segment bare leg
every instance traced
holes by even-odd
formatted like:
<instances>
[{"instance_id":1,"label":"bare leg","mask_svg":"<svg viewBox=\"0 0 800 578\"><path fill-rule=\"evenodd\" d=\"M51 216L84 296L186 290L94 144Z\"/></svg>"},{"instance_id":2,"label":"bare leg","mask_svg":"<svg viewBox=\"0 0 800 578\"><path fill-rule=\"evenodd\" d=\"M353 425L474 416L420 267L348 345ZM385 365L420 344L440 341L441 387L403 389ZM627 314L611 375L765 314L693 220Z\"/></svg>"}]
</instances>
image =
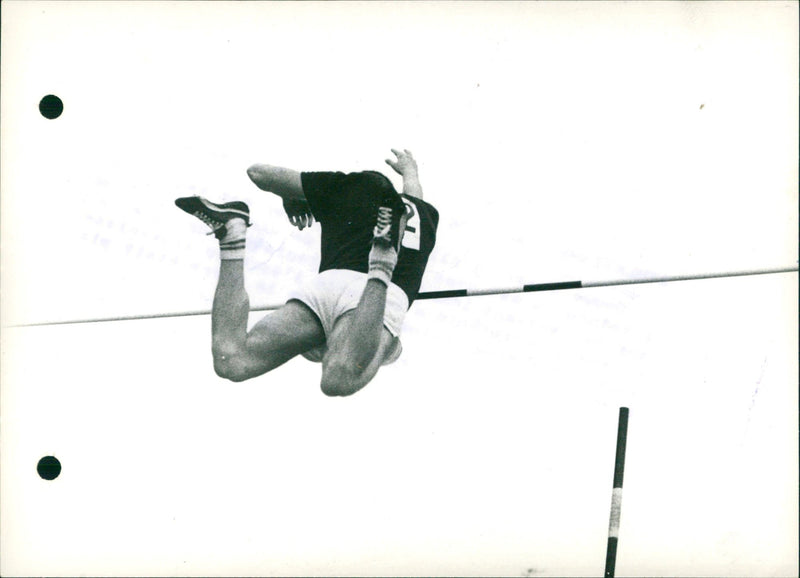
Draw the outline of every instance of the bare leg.
<instances>
[{"instance_id":1,"label":"bare leg","mask_svg":"<svg viewBox=\"0 0 800 578\"><path fill-rule=\"evenodd\" d=\"M221 260L219 277L212 308L212 349L215 370L219 376L233 379L235 362L236 358L245 348L247 336L247 324L249 312L249 299L244 286L244 260Z\"/></svg>"},{"instance_id":2,"label":"bare leg","mask_svg":"<svg viewBox=\"0 0 800 578\"><path fill-rule=\"evenodd\" d=\"M333 396L343 396L350 395L366 386L378 371L385 357L395 344L396 339L383 325L387 288L385 284L375 279L369 279L356 309L348 313L338 321L329 340L328 351L323 361L322 389L325 394Z\"/></svg>"},{"instance_id":3,"label":"bare leg","mask_svg":"<svg viewBox=\"0 0 800 578\"><path fill-rule=\"evenodd\" d=\"M212 349L215 371L219 376L235 381L242 381L262 374L284 363L293 357L325 342L324 331L318 318L308 307L297 301L291 301L275 312L265 317L248 334L249 299L244 287L244 262L247 227L249 223L249 208L241 201L218 204L196 196L176 199L175 205L209 226L220 244L220 272L212 309ZM290 173L282 187L290 189L296 185Z\"/></svg>"},{"instance_id":4,"label":"bare leg","mask_svg":"<svg viewBox=\"0 0 800 578\"><path fill-rule=\"evenodd\" d=\"M215 371L221 377L238 382L263 374L281 365L296 355L322 344L325 340L324 331L315 314L300 302L291 301L282 308L266 316L248 334L247 327L249 308L249 299L244 286L244 260L222 260L219 279L212 308L212 349Z\"/></svg>"},{"instance_id":5,"label":"bare leg","mask_svg":"<svg viewBox=\"0 0 800 578\"><path fill-rule=\"evenodd\" d=\"M374 357L378 347L383 327L383 319L386 301L387 287L379 281L373 279L368 281L353 316L346 339L339 353L351 362L357 370L363 370Z\"/></svg>"}]
</instances>

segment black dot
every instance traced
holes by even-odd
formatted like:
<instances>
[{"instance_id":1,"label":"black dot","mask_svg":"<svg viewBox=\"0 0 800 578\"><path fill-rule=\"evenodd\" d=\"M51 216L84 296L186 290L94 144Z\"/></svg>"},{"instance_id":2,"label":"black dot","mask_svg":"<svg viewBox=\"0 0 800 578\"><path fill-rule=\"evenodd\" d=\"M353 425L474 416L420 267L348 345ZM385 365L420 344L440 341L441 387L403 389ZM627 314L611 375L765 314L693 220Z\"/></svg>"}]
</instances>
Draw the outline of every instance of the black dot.
<instances>
[{"instance_id":1,"label":"black dot","mask_svg":"<svg viewBox=\"0 0 800 578\"><path fill-rule=\"evenodd\" d=\"M47 95L40 100L39 107L40 112L43 116L49 119L54 119L60 116L63 111L63 103L60 98L54 95Z\"/></svg>"},{"instance_id":2,"label":"black dot","mask_svg":"<svg viewBox=\"0 0 800 578\"><path fill-rule=\"evenodd\" d=\"M37 470L40 477L46 480L52 480L58 477L61 471L61 465L58 459L52 456L47 456L40 459L37 466Z\"/></svg>"}]
</instances>

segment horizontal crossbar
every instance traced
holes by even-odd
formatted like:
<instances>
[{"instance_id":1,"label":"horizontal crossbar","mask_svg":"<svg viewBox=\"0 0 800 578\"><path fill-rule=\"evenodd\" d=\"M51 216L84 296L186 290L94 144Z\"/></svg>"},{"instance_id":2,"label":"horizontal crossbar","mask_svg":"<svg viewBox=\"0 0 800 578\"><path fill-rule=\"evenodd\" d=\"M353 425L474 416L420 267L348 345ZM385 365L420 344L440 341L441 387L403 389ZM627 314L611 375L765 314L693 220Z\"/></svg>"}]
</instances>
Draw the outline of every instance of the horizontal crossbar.
<instances>
[{"instance_id":1,"label":"horizontal crossbar","mask_svg":"<svg viewBox=\"0 0 800 578\"><path fill-rule=\"evenodd\" d=\"M783 273L798 272L798 267L791 267L684 275L593 281L575 281L529 284L518 286L490 288L460 289L422 292L417 295L417 300L425 300L519 293L551 291L575 289L683 281L736 277ZM195 316L211 314L211 310L200 310L198 311L176 312L74 320L41 322L12 325L9 327L26 327L136 320ZM264 311L277 309L283 306L284 302L253 307L250 311Z\"/></svg>"}]
</instances>

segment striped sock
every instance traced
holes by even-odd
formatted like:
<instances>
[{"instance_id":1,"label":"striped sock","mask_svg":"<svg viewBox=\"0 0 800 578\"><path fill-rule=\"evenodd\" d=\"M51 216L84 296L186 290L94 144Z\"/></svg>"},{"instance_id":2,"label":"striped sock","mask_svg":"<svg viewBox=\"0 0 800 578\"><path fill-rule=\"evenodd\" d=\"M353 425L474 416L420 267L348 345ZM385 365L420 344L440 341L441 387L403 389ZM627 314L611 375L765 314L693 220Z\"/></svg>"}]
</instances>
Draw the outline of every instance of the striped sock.
<instances>
[{"instance_id":1,"label":"striped sock","mask_svg":"<svg viewBox=\"0 0 800 578\"><path fill-rule=\"evenodd\" d=\"M247 226L243 218L234 218L225 223L226 233L220 240L220 258L223 260L235 260L244 259L245 255L245 243Z\"/></svg>"},{"instance_id":2,"label":"striped sock","mask_svg":"<svg viewBox=\"0 0 800 578\"><path fill-rule=\"evenodd\" d=\"M397 251L393 247L378 243L374 243L369 254L369 266L368 279L377 279L383 283L388 287L391 281L394 269L397 263L398 256Z\"/></svg>"}]
</instances>

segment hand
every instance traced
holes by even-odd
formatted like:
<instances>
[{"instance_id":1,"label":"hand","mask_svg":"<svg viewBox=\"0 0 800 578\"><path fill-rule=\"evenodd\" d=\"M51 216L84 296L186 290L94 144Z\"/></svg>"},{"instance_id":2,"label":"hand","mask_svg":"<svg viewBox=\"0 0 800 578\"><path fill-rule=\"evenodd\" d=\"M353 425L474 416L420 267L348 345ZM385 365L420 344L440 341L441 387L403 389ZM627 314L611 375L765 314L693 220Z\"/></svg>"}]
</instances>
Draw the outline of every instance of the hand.
<instances>
[{"instance_id":1,"label":"hand","mask_svg":"<svg viewBox=\"0 0 800 578\"><path fill-rule=\"evenodd\" d=\"M405 177L417 174L417 164L412 154L409 150L405 149L402 151L395 149L391 149L392 153L396 156L396 160L390 159L386 159L386 163L393 168L396 172Z\"/></svg>"},{"instance_id":2,"label":"hand","mask_svg":"<svg viewBox=\"0 0 800 578\"><path fill-rule=\"evenodd\" d=\"M283 205L291 224L302 231L306 227L311 227L314 221L314 218L309 205L307 201L301 200L284 199Z\"/></svg>"}]
</instances>

